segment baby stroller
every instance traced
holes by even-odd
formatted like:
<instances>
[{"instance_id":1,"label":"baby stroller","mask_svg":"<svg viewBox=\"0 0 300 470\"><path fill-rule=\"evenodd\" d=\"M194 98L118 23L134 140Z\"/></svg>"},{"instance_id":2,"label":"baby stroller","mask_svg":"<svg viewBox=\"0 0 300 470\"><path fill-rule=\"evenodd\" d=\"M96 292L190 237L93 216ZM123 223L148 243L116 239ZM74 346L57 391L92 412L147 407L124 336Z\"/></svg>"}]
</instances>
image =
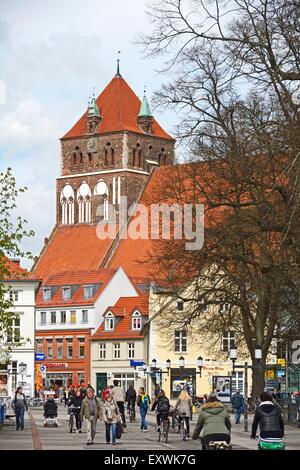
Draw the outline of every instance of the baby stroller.
<instances>
[{"instance_id":1,"label":"baby stroller","mask_svg":"<svg viewBox=\"0 0 300 470\"><path fill-rule=\"evenodd\" d=\"M57 404L54 399L53 397L49 397L46 401L44 405L44 427L52 426L56 427L58 426L57 419Z\"/></svg>"}]
</instances>

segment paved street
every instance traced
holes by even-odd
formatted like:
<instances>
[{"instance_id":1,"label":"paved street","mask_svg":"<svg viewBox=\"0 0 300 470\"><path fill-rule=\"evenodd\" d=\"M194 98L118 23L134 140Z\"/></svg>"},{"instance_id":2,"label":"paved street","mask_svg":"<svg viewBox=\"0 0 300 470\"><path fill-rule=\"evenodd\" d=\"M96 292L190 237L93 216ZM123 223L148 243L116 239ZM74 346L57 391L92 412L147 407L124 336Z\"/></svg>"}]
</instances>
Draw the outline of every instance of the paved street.
<instances>
[{"instance_id":1,"label":"paved street","mask_svg":"<svg viewBox=\"0 0 300 470\"><path fill-rule=\"evenodd\" d=\"M95 443L93 446L86 446L86 436L84 431L80 434L75 433L70 434L68 430L68 416L65 408L61 404L59 407L58 428L43 428L42 408L31 408L29 413L26 413L25 431L16 431L15 426L11 425L5 425L0 431L0 450L30 450L34 449L53 450L87 450L108 449L112 447L105 444L104 429L104 424L98 421ZM148 433L140 432L138 428L139 420L134 423L127 423L127 427L121 439L113 449L117 450L199 450L201 447L199 441L188 440L184 443L177 434L170 432L168 444L155 442L154 428L155 416L152 412L148 417L149 429ZM248 433L244 433L243 428L243 424L239 425L233 424L232 437L233 450L238 450L256 450L256 442L251 440ZM287 448L293 450L300 449L300 430L296 428L287 426ZM195 425L196 419L192 421L192 430Z\"/></svg>"}]
</instances>

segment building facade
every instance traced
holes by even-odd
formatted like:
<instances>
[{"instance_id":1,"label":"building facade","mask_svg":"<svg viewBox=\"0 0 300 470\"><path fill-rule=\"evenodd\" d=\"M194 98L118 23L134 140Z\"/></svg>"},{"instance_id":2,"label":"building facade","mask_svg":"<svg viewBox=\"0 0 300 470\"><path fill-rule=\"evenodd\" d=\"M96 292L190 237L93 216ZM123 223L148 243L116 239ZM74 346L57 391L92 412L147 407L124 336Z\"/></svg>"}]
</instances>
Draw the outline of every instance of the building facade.
<instances>
[{"instance_id":1,"label":"building facade","mask_svg":"<svg viewBox=\"0 0 300 470\"><path fill-rule=\"evenodd\" d=\"M137 389L141 386L146 387L147 350L142 329L148 318L148 303L149 293L140 293L138 297L121 297L114 306L109 306L104 315L103 321L97 331L91 338L91 378L92 384L99 395L104 388L113 384L113 380L118 380L125 392L131 384Z\"/></svg>"},{"instance_id":2,"label":"building facade","mask_svg":"<svg viewBox=\"0 0 300 470\"><path fill-rule=\"evenodd\" d=\"M18 386L23 385L25 396L32 397L34 393L35 373L35 316L36 294L40 283L37 277L20 267L20 260L8 260L11 275L3 281L4 287L7 291L7 297L9 297L12 303L11 311L18 315L11 322L11 326L6 339L5 347L8 351L8 364L2 365L2 370L8 372L7 388L6 388L8 396L11 397ZM4 390L0 393L4 394Z\"/></svg>"}]
</instances>

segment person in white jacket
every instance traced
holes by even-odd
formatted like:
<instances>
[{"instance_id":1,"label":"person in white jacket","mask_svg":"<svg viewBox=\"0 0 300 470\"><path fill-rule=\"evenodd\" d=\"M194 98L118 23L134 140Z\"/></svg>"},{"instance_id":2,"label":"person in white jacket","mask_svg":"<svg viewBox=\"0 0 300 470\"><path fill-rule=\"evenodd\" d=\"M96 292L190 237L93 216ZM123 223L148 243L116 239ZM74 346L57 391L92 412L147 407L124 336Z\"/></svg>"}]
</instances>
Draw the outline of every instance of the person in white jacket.
<instances>
[{"instance_id":1,"label":"person in white jacket","mask_svg":"<svg viewBox=\"0 0 300 470\"><path fill-rule=\"evenodd\" d=\"M114 400L117 404L122 418L123 426L125 428L126 428L125 409L125 403L126 397L125 392L123 388L119 386L119 384L118 380L114 380L113 382L114 386L111 393Z\"/></svg>"}]
</instances>

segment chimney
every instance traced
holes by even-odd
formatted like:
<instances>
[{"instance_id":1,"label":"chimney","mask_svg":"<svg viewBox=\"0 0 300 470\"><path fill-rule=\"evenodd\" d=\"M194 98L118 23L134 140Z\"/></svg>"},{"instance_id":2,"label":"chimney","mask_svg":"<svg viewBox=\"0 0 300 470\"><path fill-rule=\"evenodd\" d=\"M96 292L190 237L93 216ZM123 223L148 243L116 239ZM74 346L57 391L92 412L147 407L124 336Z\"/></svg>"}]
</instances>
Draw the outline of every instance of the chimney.
<instances>
[{"instance_id":1,"label":"chimney","mask_svg":"<svg viewBox=\"0 0 300 470\"><path fill-rule=\"evenodd\" d=\"M20 267L20 259L16 258L11 258L10 260L16 267Z\"/></svg>"}]
</instances>

